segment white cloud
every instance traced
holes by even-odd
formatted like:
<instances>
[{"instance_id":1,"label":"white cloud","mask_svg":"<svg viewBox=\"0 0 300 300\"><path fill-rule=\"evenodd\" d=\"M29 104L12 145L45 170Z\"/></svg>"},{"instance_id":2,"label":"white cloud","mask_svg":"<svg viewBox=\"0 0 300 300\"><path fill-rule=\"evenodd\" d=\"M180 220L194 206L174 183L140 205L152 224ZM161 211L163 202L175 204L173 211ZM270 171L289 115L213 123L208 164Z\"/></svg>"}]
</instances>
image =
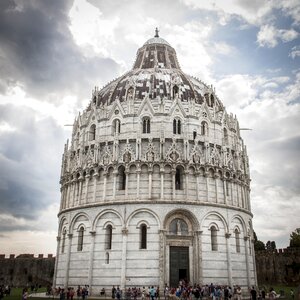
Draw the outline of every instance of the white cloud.
<instances>
[{"instance_id":1,"label":"white cloud","mask_svg":"<svg viewBox=\"0 0 300 300\"><path fill-rule=\"evenodd\" d=\"M294 59L299 56L300 56L300 46L294 46L291 51L289 55L291 57Z\"/></svg>"},{"instance_id":2,"label":"white cloud","mask_svg":"<svg viewBox=\"0 0 300 300\"><path fill-rule=\"evenodd\" d=\"M300 34L293 29L288 30L278 29L275 26L271 25L265 25L260 28L260 30L257 35L257 41L259 45L259 46L263 47L265 46L271 48L277 46L279 40L283 41L284 42L288 42L296 39L299 35Z\"/></svg>"}]
</instances>

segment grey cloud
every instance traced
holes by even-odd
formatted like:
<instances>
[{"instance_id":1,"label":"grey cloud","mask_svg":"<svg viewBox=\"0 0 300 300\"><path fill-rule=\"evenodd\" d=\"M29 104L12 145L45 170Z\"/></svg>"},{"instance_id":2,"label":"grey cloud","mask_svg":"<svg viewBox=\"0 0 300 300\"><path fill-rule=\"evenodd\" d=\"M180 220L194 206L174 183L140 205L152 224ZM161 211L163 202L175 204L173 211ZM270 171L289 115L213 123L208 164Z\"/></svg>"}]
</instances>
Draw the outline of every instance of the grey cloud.
<instances>
[{"instance_id":1,"label":"grey cloud","mask_svg":"<svg viewBox=\"0 0 300 300\"><path fill-rule=\"evenodd\" d=\"M43 97L47 94L71 92L87 97L87 93L95 84L95 79L104 83L110 78L114 77L118 70L118 66L116 62L108 58L94 57L88 58L84 57L74 42L68 27L69 21L67 14L71 6L72 1L62 1L55 0L51 1L31 1L19 2L7 1L1 2L0 19L0 92L4 92L7 87L12 86L18 83L24 86L25 90L35 96Z\"/></svg>"},{"instance_id":2,"label":"grey cloud","mask_svg":"<svg viewBox=\"0 0 300 300\"><path fill-rule=\"evenodd\" d=\"M40 212L53 202L59 202L59 185L58 180L61 160L61 156L57 154L62 152L63 146L65 139L63 130L58 126L52 118L47 118L36 121L36 117L35 112L30 109L17 107L10 104L0 106L0 119L16 129L14 131L0 132L0 163L1 167L0 178L0 200L1 212L16 217L30 220L37 219Z\"/></svg>"}]
</instances>

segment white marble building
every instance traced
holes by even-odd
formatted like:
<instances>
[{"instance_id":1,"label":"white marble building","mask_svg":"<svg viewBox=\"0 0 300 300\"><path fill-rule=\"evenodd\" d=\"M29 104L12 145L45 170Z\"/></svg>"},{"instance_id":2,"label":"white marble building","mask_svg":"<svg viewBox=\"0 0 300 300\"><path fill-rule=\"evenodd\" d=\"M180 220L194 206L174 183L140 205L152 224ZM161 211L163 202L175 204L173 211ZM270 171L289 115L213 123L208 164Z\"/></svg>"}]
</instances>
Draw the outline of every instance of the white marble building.
<instances>
[{"instance_id":1,"label":"white marble building","mask_svg":"<svg viewBox=\"0 0 300 300\"><path fill-rule=\"evenodd\" d=\"M249 166L246 148L240 135L239 123L233 115L228 113L212 87L182 72L174 49L156 33L155 37L150 39L138 50L133 69L110 83L100 90L94 89L89 106L75 119L71 142L65 146L62 163L61 178L61 200L54 285L66 287L89 284L92 294L98 294L101 288L156 285L163 289L165 284L175 286L181 278L186 278L192 283L210 284L210 283L248 286L256 284L256 276L252 229L252 217L249 194L250 188Z\"/></svg>"}]
</instances>

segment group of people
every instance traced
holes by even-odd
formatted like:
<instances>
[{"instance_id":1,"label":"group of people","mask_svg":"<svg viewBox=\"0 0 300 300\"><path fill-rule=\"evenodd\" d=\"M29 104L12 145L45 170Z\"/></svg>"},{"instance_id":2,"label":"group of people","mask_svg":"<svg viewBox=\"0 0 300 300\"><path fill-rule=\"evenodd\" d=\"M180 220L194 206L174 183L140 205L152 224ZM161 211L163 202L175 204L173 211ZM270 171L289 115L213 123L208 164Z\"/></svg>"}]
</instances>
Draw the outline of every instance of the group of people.
<instances>
[{"instance_id":1,"label":"group of people","mask_svg":"<svg viewBox=\"0 0 300 300\"><path fill-rule=\"evenodd\" d=\"M11 292L11 287L9 285L3 286L5 285L0 285L0 299L1 299L5 296L9 296Z\"/></svg>"}]
</instances>

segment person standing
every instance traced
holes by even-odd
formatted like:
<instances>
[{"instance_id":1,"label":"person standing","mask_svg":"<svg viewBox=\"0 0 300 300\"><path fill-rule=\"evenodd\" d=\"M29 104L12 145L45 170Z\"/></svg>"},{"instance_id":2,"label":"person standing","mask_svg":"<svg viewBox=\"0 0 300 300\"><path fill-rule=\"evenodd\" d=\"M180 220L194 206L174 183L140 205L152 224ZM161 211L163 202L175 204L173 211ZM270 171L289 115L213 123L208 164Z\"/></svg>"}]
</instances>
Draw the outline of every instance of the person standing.
<instances>
[{"instance_id":1,"label":"person standing","mask_svg":"<svg viewBox=\"0 0 300 300\"><path fill-rule=\"evenodd\" d=\"M250 291L251 299L252 300L257 300L257 293L255 288L254 287L253 285Z\"/></svg>"}]
</instances>

